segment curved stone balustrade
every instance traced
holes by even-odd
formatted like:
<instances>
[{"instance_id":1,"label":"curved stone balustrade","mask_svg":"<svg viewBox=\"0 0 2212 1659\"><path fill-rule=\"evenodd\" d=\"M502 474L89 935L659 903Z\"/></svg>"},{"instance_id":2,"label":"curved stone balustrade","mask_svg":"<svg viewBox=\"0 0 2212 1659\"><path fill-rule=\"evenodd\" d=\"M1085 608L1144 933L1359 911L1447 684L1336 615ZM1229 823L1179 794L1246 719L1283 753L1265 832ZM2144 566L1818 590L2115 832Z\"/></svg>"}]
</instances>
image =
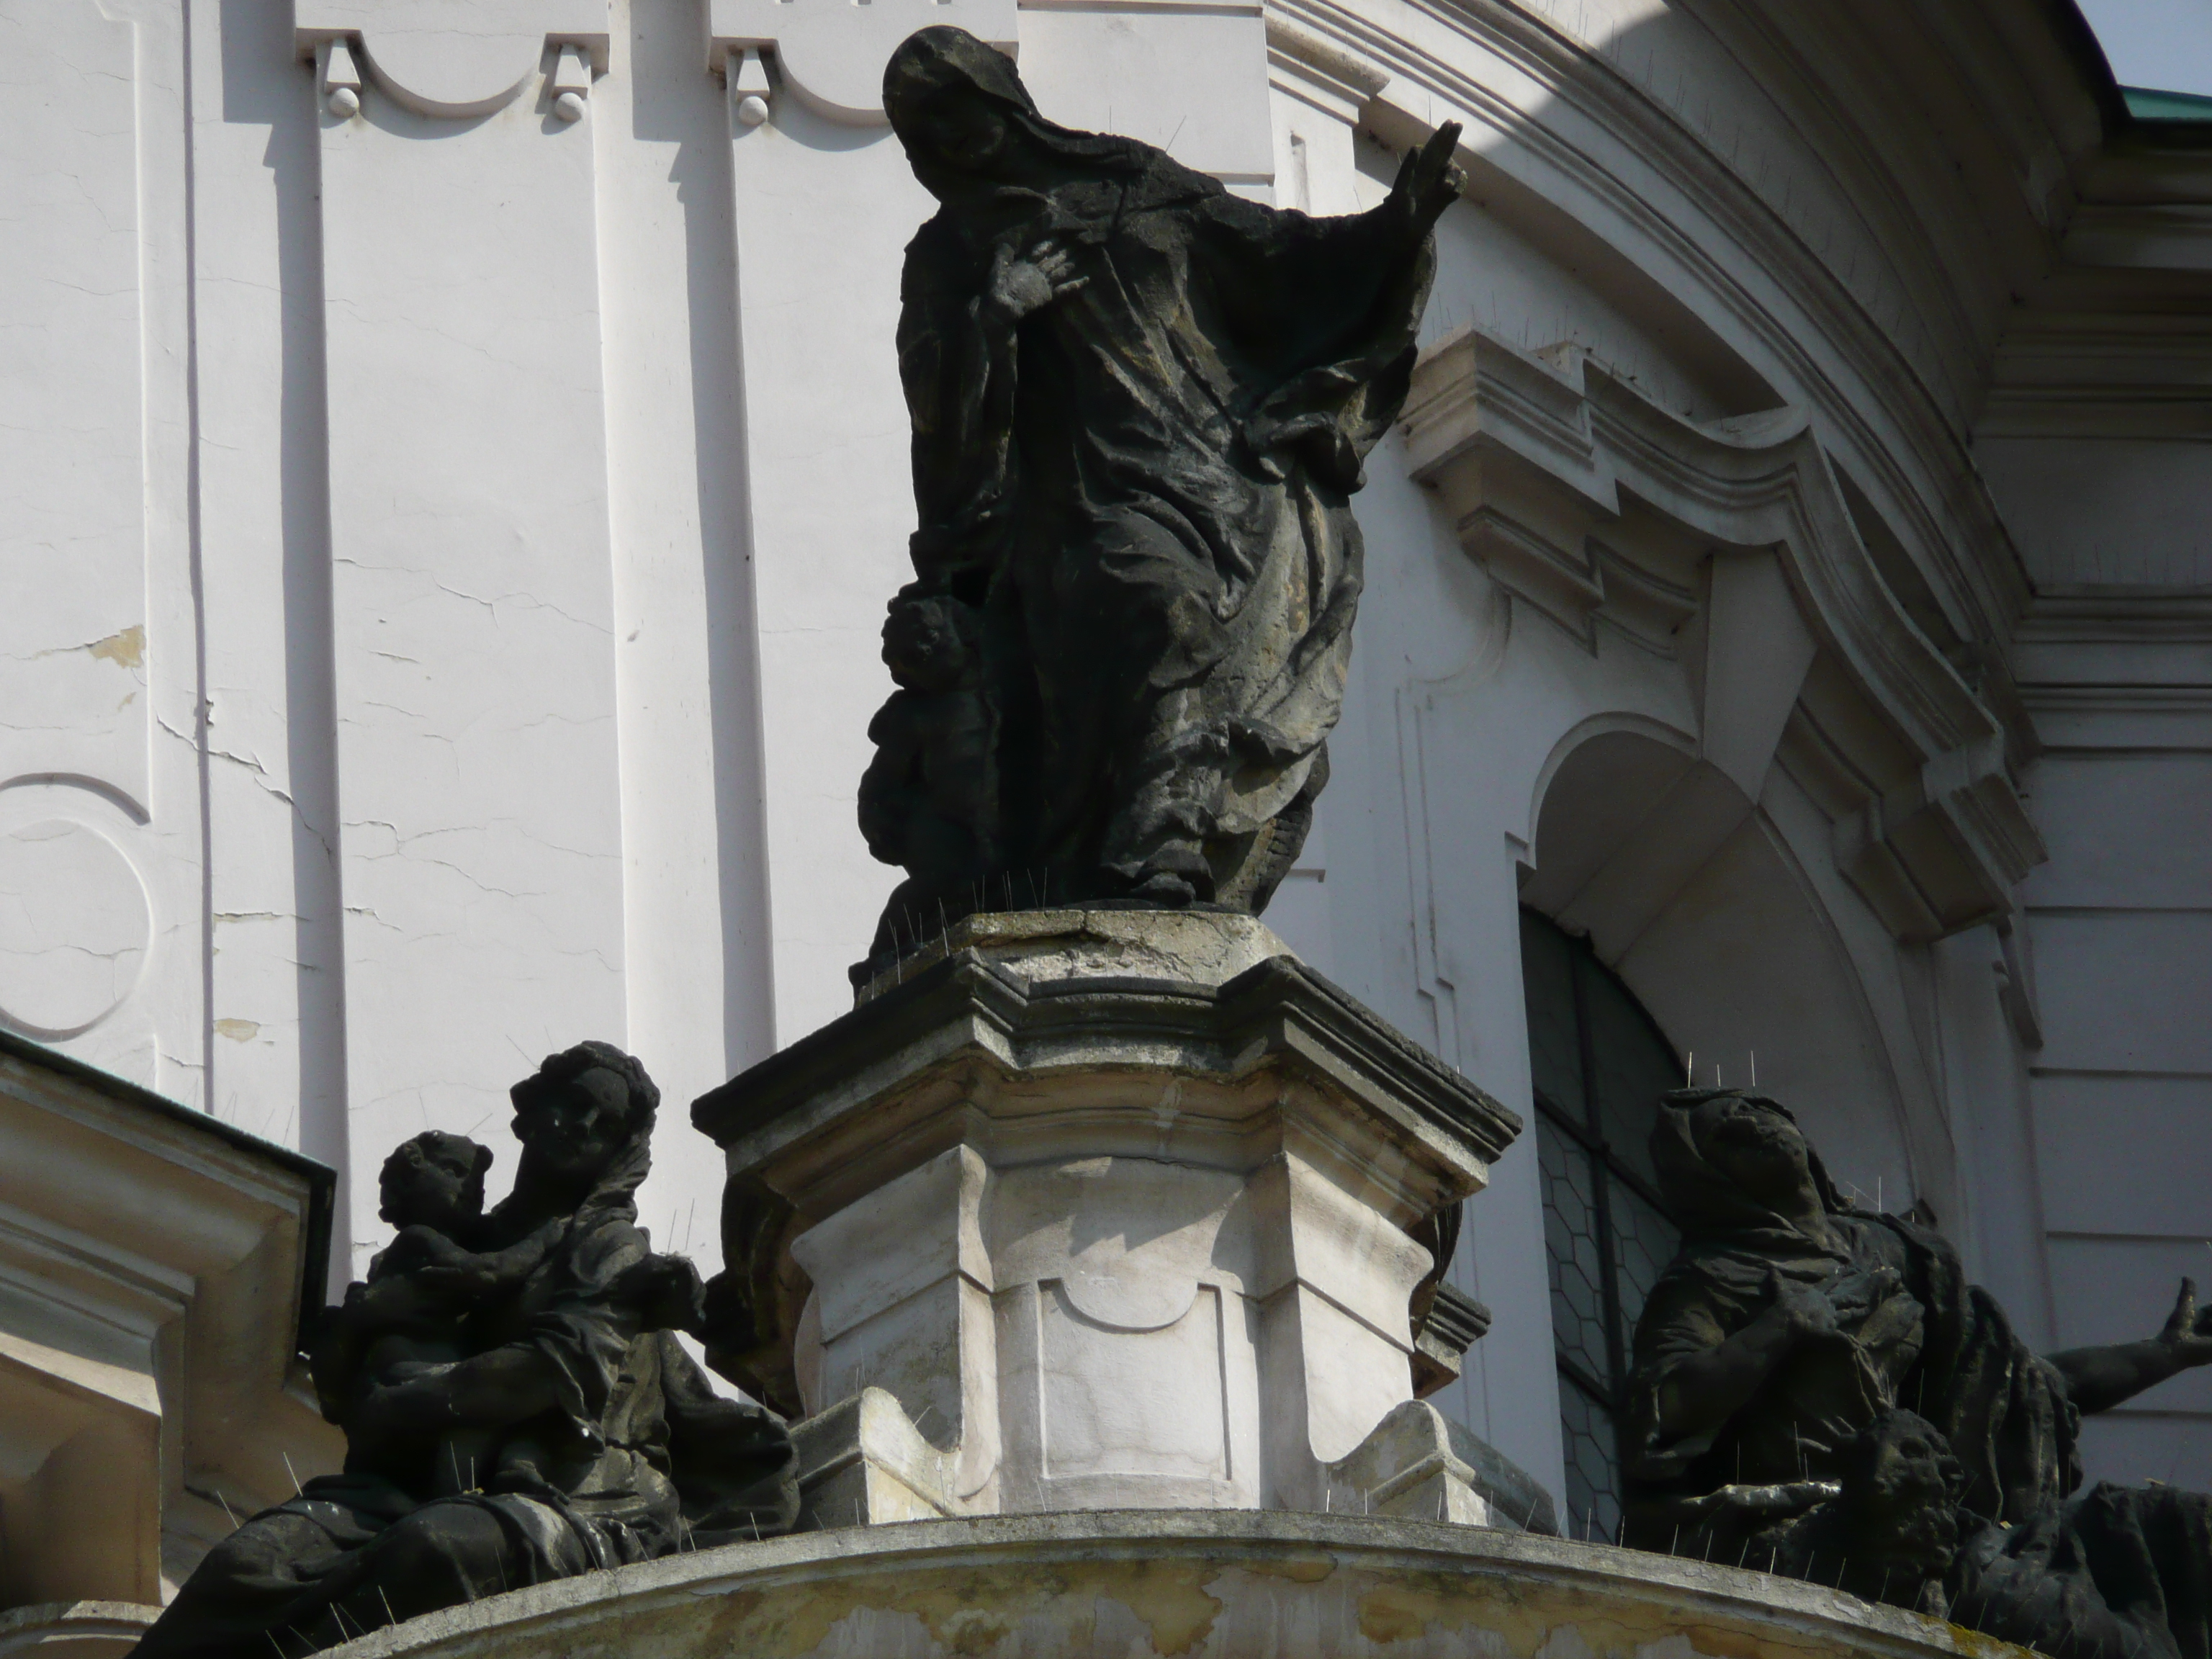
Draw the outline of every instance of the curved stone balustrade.
<instances>
[{"instance_id":1,"label":"curved stone balustrade","mask_svg":"<svg viewBox=\"0 0 2212 1659\"><path fill-rule=\"evenodd\" d=\"M332 1652L334 1659L516 1659L556 1652L578 1659L673 1659L741 1653L751 1659L1008 1659L1046 1653L1070 1659L1358 1659L1386 1655L1394 1659L1800 1659L1844 1654L1884 1659L2019 1654L2020 1650L1959 1627L1793 1580L1686 1560L1528 1534L1385 1518L1276 1511L1108 1511L946 1520L815 1533L698 1553L514 1592L374 1632Z\"/></svg>"}]
</instances>

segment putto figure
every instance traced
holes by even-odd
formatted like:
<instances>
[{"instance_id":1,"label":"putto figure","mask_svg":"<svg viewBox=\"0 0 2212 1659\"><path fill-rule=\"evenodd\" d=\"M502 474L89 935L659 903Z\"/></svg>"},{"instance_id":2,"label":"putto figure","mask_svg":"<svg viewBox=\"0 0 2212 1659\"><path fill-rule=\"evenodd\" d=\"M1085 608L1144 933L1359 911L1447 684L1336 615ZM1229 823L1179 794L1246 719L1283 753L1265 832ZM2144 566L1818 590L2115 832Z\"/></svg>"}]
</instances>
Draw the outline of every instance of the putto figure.
<instances>
[{"instance_id":1,"label":"putto figure","mask_svg":"<svg viewBox=\"0 0 2212 1659\"><path fill-rule=\"evenodd\" d=\"M1842 1200L1788 1111L1764 1095L1688 1089L1666 1096L1651 1139L1654 1166L1685 1241L1638 1319L1625 1462L1631 1481L1624 1541L1640 1547L1791 1574L1956 1620L2061 1659L2203 1659L2212 1649L2212 1498L2166 1487L2081 1486L2077 1424L2191 1368L2212 1362L2212 1316L2199 1315L2190 1280L2160 1334L2136 1343L2034 1356L1942 1236L1903 1218L1861 1211Z\"/></svg>"},{"instance_id":2,"label":"putto figure","mask_svg":"<svg viewBox=\"0 0 2212 1659\"><path fill-rule=\"evenodd\" d=\"M700 1279L688 1261L653 1253L636 1222L634 1194L647 1173L658 1090L635 1058L593 1042L552 1056L511 1091L523 1151L513 1194L486 1214L481 1206L490 1152L462 1136L429 1132L403 1144L383 1166L380 1213L400 1234L329 1316L312 1359L324 1412L348 1437L344 1472L309 1480L296 1498L254 1516L210 1553L135 1651L144 1659L307 1654L411 1616L518 1588L702 1546L787 1530L797 1516L796 1457L782 1421L758 1407L717 1396L671 1333L699 1323Z\"/></svg>"},{"instance_id":3,"label":"putto figure","mask_svg":"<svg viewBox=\"0 0 2212 1659\"><path fill-rule=\"evenodd\" d=\"M908 247L897 348L913 426L916 580L893 602L885 652L902 687L872 732L884 752L862 786L861 813L873 851L909 872L885 914L872 956L975 909L1094 902L1261 910L1303 843L1344 690L1363 553L1347 498L1362 485L1361 461L1402 406L1433 264L1432 226L1458 191L1451 125L1407 161L1388 199L1359 216L1323 220L1251 204L1137 140L1070 131L1042 118L1008 58L958 28L935 27L908 39L886 70L884 106L917 176L942 205Z\"/></svg>"}]
</instances>

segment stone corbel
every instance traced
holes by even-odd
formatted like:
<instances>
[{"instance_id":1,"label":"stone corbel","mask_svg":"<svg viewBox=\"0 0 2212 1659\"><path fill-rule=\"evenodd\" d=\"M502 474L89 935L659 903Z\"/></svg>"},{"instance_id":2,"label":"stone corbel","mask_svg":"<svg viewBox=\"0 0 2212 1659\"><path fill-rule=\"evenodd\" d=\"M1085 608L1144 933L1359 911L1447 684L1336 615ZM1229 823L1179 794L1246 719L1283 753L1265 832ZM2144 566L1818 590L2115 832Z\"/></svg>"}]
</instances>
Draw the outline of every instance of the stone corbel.
<instances>
[{"instance_id":1,"label":"stone corbel","mask_svg":"<svg viewBox=\"0 0 2212 1659\"><path fill-rule=\"evenodd\" d=\"M1699 792L1694 840L1703 842L1749 809L1778 759L1835 824L1837 866L1899 939L1923 942L2011 915L2014 885L2046 855L2008 769L2003 726L1884 585L1803 412L1787 409L1706 425L1661 408L1571 345L1531 355L1478 331L1462 329L1431 348L1416 368L1404 418L1412 476L1437 492L1468 551L1509 592L1594 648L1600 619L1652 647L1655 622L1665 626L1701 701L1700 764L1681 787ZM1621 523L1631 504L1672 535L1712 549L1705 595L1687 595L1626 556L1637 531Z\"/></svg>"},{"instance_id":2,"label":"stone corbel","mask_svg":"<svg viewBox=\"0 0 2212 1659\"><path fill-rule=\"evenodd\" d=\"M937 25L957 25L1012 56L1018 48L1017 0L872 0L862 5L846 0L708 0L707 64L714 73L758 64L763 52L774 50L784 85L814 113L839 123L866 126L885 123L881 92L884 70L898 44L919 29ZM739 118L750 126L743 97L761 98L760 119L766 118L769 97L764 85L738 94Z\"/></svg>"},{"instance_id":3,"label":"stone corbel","mask_svg":"<svg viewBox=\"0 0 2212 1659\"><path fill-rule=\"evenodd\" d=\"M610 40L606 0L471 0L465 27L456 25L453 8L437 0L296 0L295 42L300 57L317 62L325 105L340 119L357 112L365 76L395 103L419 115L454 119L486 117L514 102L540 70L549 46L556 54L549 89L555 115L571 122L582 115L592 77L606 70Z\"/></svg>"}]
</instances>

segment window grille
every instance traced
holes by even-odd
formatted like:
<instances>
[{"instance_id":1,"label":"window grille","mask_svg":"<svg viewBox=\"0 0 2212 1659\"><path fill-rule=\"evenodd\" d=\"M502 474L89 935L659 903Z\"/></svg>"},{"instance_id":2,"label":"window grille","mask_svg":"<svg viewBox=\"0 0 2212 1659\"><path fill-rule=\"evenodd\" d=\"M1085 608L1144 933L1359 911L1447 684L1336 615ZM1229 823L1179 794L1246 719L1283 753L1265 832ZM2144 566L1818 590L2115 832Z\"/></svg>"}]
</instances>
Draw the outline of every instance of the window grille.
<instances>
[{"instance_id":1,"label":"window grille","mask_svg":"<svg viewBox=\"0 0 2212 1659\"><path fill-rule=\"evenodd\" d=\"M1674 1252L1680 1237L1659 1200L1646 1143L1662 1093L1680 1083L1682 1064L1648 1013L1589 947L1536 912L1522 911L1522 945L1557 1366L1559 1373L1567 1503L1574 1535L1618 1536L1621 1504L1620 1447L1631 1339L1645 1297Z\"/></svg>"}]
</instances>

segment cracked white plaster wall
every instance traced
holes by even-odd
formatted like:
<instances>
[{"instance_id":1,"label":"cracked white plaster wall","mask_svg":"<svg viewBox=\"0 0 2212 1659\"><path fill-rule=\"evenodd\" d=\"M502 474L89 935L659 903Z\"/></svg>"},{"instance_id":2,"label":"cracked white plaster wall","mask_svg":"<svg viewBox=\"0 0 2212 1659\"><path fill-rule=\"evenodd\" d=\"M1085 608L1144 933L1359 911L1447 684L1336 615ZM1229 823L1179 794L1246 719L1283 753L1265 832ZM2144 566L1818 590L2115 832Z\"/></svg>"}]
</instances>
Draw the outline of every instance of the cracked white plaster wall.
<instances>
[{"instance_id":1,"label":"cracked white plaster wall","mask_svg":"<svg viewBox=\"0 0 2212 1659\"><path fill-rule=\"evenodd\" d=\"M621 804L617 747L612 592L598 312L592 125L550 122L530 92L485 118L457 123L410 113L373 91L359 118L319 118L329 461L337 809L344 927L348 1126L356 1240L378 1237L373 1185L381 1150L427 1126L461 1131L505 1122L507 1087L548 1053L588 1037L626 1041Z\"/></svg>"},{"instance_id":2,"label":"cracked white plaster wall","mask_svg":"<svg viewBox=\"0 0 2212 1659\"><path fill-rule=\"evenodd\" d=\"M96 777L143 805L148 795L146 536L143 446L141 284L134 27L88 3L46 7L8 32L0 68L0 568L17 600L0 605L0 781L54 773Z\"/></svg>"}]
</instances>

